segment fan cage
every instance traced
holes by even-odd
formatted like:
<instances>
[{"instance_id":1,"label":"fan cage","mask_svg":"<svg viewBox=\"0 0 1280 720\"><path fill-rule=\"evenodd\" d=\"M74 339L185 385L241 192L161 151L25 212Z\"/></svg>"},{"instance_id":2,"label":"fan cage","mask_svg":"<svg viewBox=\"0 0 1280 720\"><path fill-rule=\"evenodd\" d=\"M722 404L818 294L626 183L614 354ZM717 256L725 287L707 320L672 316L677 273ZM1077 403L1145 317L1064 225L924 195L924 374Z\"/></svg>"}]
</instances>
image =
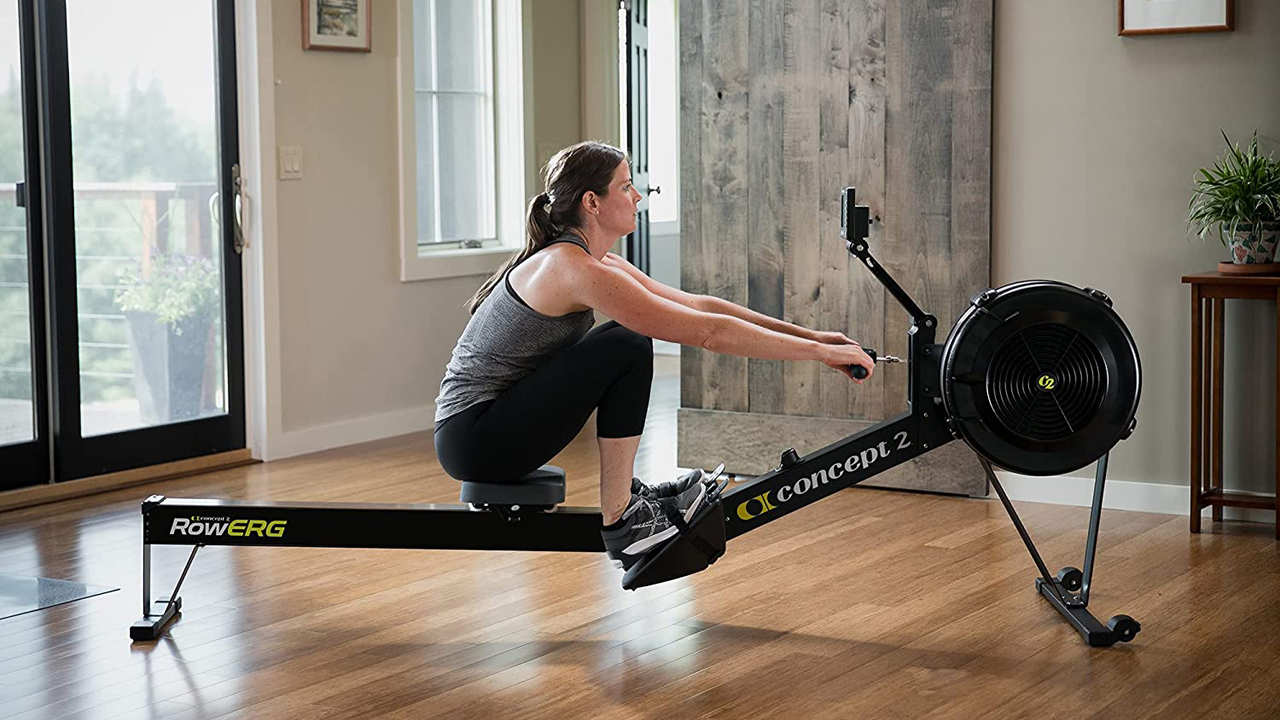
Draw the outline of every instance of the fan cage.
<instances>
[{"instance_id":1,"label":"fan cage","mask_svg":"<svg viewBox=\"0 0 1280 720\"><path fill-rule=\"evenodd\" d=\"M997 422L1013 434L1031 441L1052 442L1068 438L1087 425L1099 411L1107 389L1107 369L1100 354L1087 337L1067 325L1052 323L1043 323L1022 328L1006 339L992 356L985 385L987 401Z\"/></svg>"}]
</instances>

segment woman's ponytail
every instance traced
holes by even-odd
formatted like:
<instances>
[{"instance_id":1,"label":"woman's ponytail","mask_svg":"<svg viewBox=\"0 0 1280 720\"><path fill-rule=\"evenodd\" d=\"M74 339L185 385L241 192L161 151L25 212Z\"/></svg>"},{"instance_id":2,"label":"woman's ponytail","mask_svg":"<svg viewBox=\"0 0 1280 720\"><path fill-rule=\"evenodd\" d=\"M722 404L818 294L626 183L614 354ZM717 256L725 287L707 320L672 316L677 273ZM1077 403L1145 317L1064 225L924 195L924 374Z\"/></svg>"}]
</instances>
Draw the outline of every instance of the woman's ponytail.
<instances>
[{"instance_id":1,"label":"woman's ponytail","mask_svg":"<svg viewBox=\"0 0 1280 720\"><path fill-rule=\"evenodd\" d=\"M527 245L540 247L552 239L558 231L550 216L551 197L548 193L544 192L534 197L528 208L526 221Z\"/></svg>"},{"instance_id":2,"label":"woman's ponytail","mask_svg":"<svg viewBox=\"0 0 1280 720\"><path fill-rule=\"evenodd\" d=\"M526 245L507 259L504 263L478 290L466 304L469 313L473 315L479 306L508 271L523 261L555 237L556 227L551 221L548 209L551 203L550 194L543 192L533 198L528 205L526 216Z\"/></svg>"}]
</instances>

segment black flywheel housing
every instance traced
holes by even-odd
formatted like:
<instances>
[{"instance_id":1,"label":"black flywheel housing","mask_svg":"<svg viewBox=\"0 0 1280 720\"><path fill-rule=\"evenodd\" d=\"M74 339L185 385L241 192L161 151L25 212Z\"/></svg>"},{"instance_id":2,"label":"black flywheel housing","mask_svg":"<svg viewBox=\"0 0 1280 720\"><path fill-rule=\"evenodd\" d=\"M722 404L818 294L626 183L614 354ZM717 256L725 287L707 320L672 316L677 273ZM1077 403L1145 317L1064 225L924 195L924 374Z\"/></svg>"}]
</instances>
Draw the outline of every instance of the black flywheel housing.
<instances>
[{"instance_id":1,"label":"black flywheel housing","mask_svg":"<svg viewBox=\"0 0 1280 720\"><path fill-rule=\"evenodd\" d=\"M1039 280L1014 283L978 294L956 322L945 345L941 368L944 405L952 431L992 464L1026 475L1055 475L1068 473L1092 463L1133 432L1141 384L1140 360L1133 338L1104 293L1053 281Z\"/></svg>"}]
</instances>

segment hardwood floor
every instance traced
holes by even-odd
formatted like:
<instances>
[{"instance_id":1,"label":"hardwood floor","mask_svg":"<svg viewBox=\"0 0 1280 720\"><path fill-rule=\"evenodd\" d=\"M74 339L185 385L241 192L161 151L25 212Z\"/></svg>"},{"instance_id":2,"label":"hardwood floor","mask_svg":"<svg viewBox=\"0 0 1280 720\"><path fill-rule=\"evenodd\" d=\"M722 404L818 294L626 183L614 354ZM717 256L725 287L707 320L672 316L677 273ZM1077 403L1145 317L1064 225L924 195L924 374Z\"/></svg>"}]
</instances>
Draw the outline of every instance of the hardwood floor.
<instances>
[{"instance_id":1,"label":"hardwood floor","mask_svg":"<svg viewBox=\"0 0 1280 720\"><path fill-rule=\"evenodd\" d=\"M420 434L264 465L257 465L0 514L0 570L120 587L121 591L0 621L0 716L8 718L527 718L744 718L1275 717L1280 700L1280 551L1269 525L1217 524L1200 536L1187 533L1185 517L1106 511L1091 606L1102 619L1123 611L1141 621L1143 630L1132 644L1092 650L1033 590L1033 566L998 502L864 489L848 490L733 541L723 559L704 573L632 593L619 589L620 575L600 556L581 554L217 548L202 549L182 590L185 612L158 643L129 644L126 627L139 616L139 501L150 493L278 500L456 502L457 486L435 464L429 436ZM1023 518L1051 568L1081 563L1088 509L1022 503ZM675 378L657 378L649 425L637 464L641 476L656 481L674 476ZM598 457L589 430L555 460L569 474L570 505L595 505ZM187 557L183 548L156 548L157 593L166 595Z\"/></svg>"}]
</instances>

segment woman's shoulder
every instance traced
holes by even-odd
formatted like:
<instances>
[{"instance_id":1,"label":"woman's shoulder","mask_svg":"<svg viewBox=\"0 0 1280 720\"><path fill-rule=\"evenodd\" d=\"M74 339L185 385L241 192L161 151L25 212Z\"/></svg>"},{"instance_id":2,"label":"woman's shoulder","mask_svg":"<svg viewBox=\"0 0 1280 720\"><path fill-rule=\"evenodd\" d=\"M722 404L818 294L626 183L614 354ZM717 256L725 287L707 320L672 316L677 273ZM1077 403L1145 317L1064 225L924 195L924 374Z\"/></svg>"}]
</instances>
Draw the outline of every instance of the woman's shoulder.
<instances>
[{"instance_id":1,"label":"woman's shoulder","mask_svg":"<svg viewBox=\"0 0 1280 720\"><path fill-rule=\"evenodd\" d=\"M508 275L513 291L533 309L546 315L557 316L588 309L574 300L574 285L583 281L592 264L599 264L594 258L567 243L547 247L531 256L510 271Z\"/></svg>"},{"instance_id":2,"label":"woman's shoulder","mask_svg":"<svg viewBox=\"0 0 1280 720\"><path fill-rule=\"evenodd\" d=\"M582 244L580 240L566 240L544 246L542 250L529 257L528 261L540 260L540 264L561 274L567 275L571 277L578 275L582 270L598 265L600 261L590 254Z\"/></svg>"}]
</instances>

